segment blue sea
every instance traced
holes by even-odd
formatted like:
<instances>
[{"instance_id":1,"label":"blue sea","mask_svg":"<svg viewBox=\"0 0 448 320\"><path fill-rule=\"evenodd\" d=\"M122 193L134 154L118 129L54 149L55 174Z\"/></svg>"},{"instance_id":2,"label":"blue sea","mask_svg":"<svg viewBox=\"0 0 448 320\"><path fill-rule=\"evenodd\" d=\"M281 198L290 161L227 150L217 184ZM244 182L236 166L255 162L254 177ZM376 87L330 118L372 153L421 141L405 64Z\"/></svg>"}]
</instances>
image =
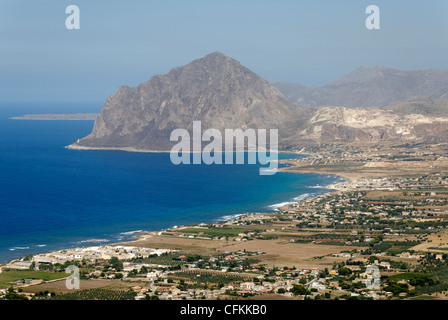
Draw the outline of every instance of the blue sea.
<instances>
[{"instance_id":1,"label":"blue sea","mask_svg":"<svg viewBox=\"0 0 448 320\"><path fill-rule=\"evenodd\" d=\"M100 112L101 104L4 104L0 108L0 263L31 254L65 248L94 245L127 240L134 238L138 230L159 231L176 225L222 221L238 214L250 212L273 211L277 204L325 192L324 186L340 181L338 177L312 174L282 173L261 177L258 165L172 165L168 153L136 153L117 151L95 151L71 150L64 147L91 133L94 121L49 121L13 120L8 118L29 113ZM283 158L298 156L281 154Z\"/></svg>"}]
</instances>

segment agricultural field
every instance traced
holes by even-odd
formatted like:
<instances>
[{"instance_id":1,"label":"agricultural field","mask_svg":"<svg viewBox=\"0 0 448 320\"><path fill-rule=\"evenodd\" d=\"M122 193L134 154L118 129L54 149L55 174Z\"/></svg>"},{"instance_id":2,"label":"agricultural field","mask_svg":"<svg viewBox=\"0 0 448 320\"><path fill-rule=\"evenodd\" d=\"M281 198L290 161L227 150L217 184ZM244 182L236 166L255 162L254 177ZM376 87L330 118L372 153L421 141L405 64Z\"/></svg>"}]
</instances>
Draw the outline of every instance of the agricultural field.
<instances>
[{"instance_id":1,"label":"agricultural field","mask_svg":"<svg viewBox=\"0 0 448 320\"><path fill-rule=\"evenodd\" d=\"M71 293L67 293L48 298L50 300L134 300L136 294L132 291L113 290L96 288L97 289L88 289L76 291Z\"/></svg>"},{"instance_id":2,"label":"agricultural field","mask_svg":"<svg viewBox=\"0 0 448 320\"><path fill-rule=\"evenodd\" d=\"M442 252L440 253L446 252L447 249L448 251L448 233L447 231L443 231L437 233L431 234L426 237L426 241L413 247L412 249L417 251L438 252Z\"/></svg>"},{"instance_id":3,"label":"agricultural field","mask_svg":"<svg viewBox=\"0 0 448 320\"><path fill-rule=\"evenodd\" d=\"M25 270L27 271L9 270L4 270L0 274L0 288L8 288L12 286L16 281L28 279L36 279L36 280L40 279L44 281L54 280L68 277L69 275L63 272L57 272L35 271L31 271Z\"/></svg>"},{"instance_id":4,"label":"agricultural field","mask_svg":"<svg viewBox=\"0 0 448 320\"><path fill-rule=\"evenodd\" d=\"M134 282L131 284L124 281L113 279L94 279L89 280L80 280L80 290L93 289L123 290L128 290L130 286L140 285L141 283ZM66 285L65 280L57 280L52 282L48 282L23 288L23 292L34 293L45 291L54 292L58 294L65 293L72 293L75 291L67 289Z\"/></svg>"},{"instance_id":5,"label":"agricultural field","mask_svg":"<svg viewBox=\"0 0 448 320\"><path fill-rule=\"evenodd\" d=\"M172 229L171 232L176 233L194 234L212 237L237 237L239 234L254 231L254 228L234 227L236 228L222 227L219 228L214 227L210 228L190 228L176 229Z\"/></svg>"},{"instance_id":6,"label":"agricultural field","mask_svg":"<svg viewBox=\"0 0 448 320\"><path fill-rule=\"evenodd\" d=\"M262 251L266 253L258 256L256 258L262 261L260 263L270 266L294 266L298 268L327 267L331 267L334 262L339 262L343 260L342 258L331 257L333 253L338 253L347 249L347 247L339 246L320 245L311 243L291 243L290 241L282 240L259 240L258 239L245 242L233 243L232 245L221 248L220 251L233 251L244 250L253 252ZM352 246L351 249L357 249L357 247Z\"/></svg>"},{"instance_id":7,"label":"agricultural field","mask_svg":"<svg viewBox=\"0 0 448 320\"><path fill-rule=\"evenodd\" d=\"M179 258L182 254L177 252L173 253L163 254L159 256L154 256L143 258L137 258L130 260L133 262L138 263L142 263L153 264L162 265L175 266L183 264L183 263Z\"/></svg>"},{"instance_id":8,"label":"agricultural field","mask_svg":"<svg viewBox=\"0 0 448 320\"><path fill-rule=\"evenodd\" d=\"M252 275L240 275L228 273L216 272L201 270L195 271L197 270L187 270L189 271L184 271L173 273L175 274L170 275L170 278L177 279L183 279L190 282L195 282L203 284L208 284L212 283L217 284L221 283L226 284L237 282L247 281L252 279Z\"/></svg>"}]
</instances>

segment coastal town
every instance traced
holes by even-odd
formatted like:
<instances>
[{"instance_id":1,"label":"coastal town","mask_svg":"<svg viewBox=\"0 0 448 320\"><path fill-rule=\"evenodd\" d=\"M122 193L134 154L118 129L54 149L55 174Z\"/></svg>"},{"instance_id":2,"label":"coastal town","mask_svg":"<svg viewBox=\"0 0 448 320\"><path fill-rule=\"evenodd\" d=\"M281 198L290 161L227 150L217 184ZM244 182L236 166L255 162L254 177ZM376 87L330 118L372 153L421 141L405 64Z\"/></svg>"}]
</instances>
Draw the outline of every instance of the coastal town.
<instances>
[{"instance_id":1,"label":"coastal town","mask_svg":"<svg viewBox=\"0 0 448 320\"><path fill-rule=\"evenodd\" d=\"M448 299L448 171L428 172L418 175L379 177L363 173L356 177L328 187L330 192L313 195L301 201L290 203L272 212L251 213L240 215L229 221L175 227L159 232L144 232L137 240L127 243L60 250L21 258L2 266L0 276L0 297L7 299L15 298L32 299L86 299L94 297L98 299L162 300L208 299L377 300L392 299ZM68 266L76 266L80 273L80 289L72 290L66 289L66 279L71 275L64 272ZM310 159L287 160L290 165L287 170L295 169L306 161L317 161L311 155ZM435 161L445 161L442 155L437 155Z\"/></svg>"}]
</instances>

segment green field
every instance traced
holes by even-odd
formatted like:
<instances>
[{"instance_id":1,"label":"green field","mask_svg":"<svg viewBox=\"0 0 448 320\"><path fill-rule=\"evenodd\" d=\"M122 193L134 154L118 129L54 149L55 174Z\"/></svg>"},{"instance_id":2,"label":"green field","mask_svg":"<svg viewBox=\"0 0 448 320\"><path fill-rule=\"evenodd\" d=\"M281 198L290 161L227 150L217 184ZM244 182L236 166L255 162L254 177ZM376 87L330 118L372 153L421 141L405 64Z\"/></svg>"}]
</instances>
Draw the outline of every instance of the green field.
<instances>
[{"instance_id":1,"label":"green field","mask_svg":"<svg viewBox=\"0 0 448 320\"><path fill-rule=\"evenodd\" d=\"M207 283L223 283L225 284L242 281L246 281L252 278L251 275L245 276L215 272L211 271L211 272L202 270L198 271L183 271L174 273L170 277L174 279L185 279L188 281L197 282L202 284Z\"/></svg>"},{"instance_id":2,"label":"green field","mask_svg":"<svg viewBox=\"0 0 448 320\"><path fill-rule=\"evenodd\" d=\"M415 297L410 300L438 300L438 298L437 297L427 296L417 296L419 297Z\"/></svg>"},{"instance_id":3,"label":"green field","mask_svg":"<svg viewBox=\"0 0 448 320\"><path fill-rule=\"evenodd\" d=\"M169 265L171 266L184 264L177 258L183 254L179 253L169 253L167 254L163 254L159 256L154 256L143 258L137 258L130 260L137 263L145 263L163 265Z\"/></svg>"},{"instance_id":4,"label":"green field","mask_svg":"<svg viewBox=\"0 0 448 320\"><path fill-rule=\"evenodd\" d=\"M41 279L45 281L58 279L67 277L70 275L63 272L59 272L57 273L53 272L39 271L17 271L3 271L0 275L0 288L8 288L12 286L12 282L19 280L28 279Z\"/></svg>"},{"instance_id":5,"label":"green field","mask_svg":"<svg viewBox=\"0 0 448 320\"><path fill-rule=\"evenodd\" d=\"M425 278L429 276L423 273L418 273L410 272L408 273L404 273L393 275L388 278L390 278L397 281L404 280L410 280L412 279L424 277Z\"/></svg>"}]
</instances>

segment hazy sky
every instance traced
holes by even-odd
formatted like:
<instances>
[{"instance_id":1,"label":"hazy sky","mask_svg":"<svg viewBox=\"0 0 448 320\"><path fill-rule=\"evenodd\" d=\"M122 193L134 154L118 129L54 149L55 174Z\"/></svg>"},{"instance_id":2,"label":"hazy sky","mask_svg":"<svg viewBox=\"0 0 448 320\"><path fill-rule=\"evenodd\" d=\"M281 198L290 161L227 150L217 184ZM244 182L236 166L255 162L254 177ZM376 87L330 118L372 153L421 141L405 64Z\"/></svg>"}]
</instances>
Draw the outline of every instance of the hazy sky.
<instances>
[{"instance_id":1,"label":"hazy sky","mask_svg":"<svg viewBox=\"0 0 448 320\"><path fill-rule=\"evenodd\" d=\"M343 0L338 1L298 0L178 0L139 1L87 0L0 0L0 102L44 101L85 101L102 102L122 84L135 86L158 73L166 73L173 67L180 66L214 51L220 51L236 59L256 73L268 80L296 82L308 85L321 85L362 65L371 67L379 65L408 70L432 68L448 70L448 0L421 1L389 0L385 1ZM381 10L380 30L366 30L366 6L376 4ZM80 8L80 30L68 30L65 25L67 6L74 4Z\"/></svg>"}]
</instances>

